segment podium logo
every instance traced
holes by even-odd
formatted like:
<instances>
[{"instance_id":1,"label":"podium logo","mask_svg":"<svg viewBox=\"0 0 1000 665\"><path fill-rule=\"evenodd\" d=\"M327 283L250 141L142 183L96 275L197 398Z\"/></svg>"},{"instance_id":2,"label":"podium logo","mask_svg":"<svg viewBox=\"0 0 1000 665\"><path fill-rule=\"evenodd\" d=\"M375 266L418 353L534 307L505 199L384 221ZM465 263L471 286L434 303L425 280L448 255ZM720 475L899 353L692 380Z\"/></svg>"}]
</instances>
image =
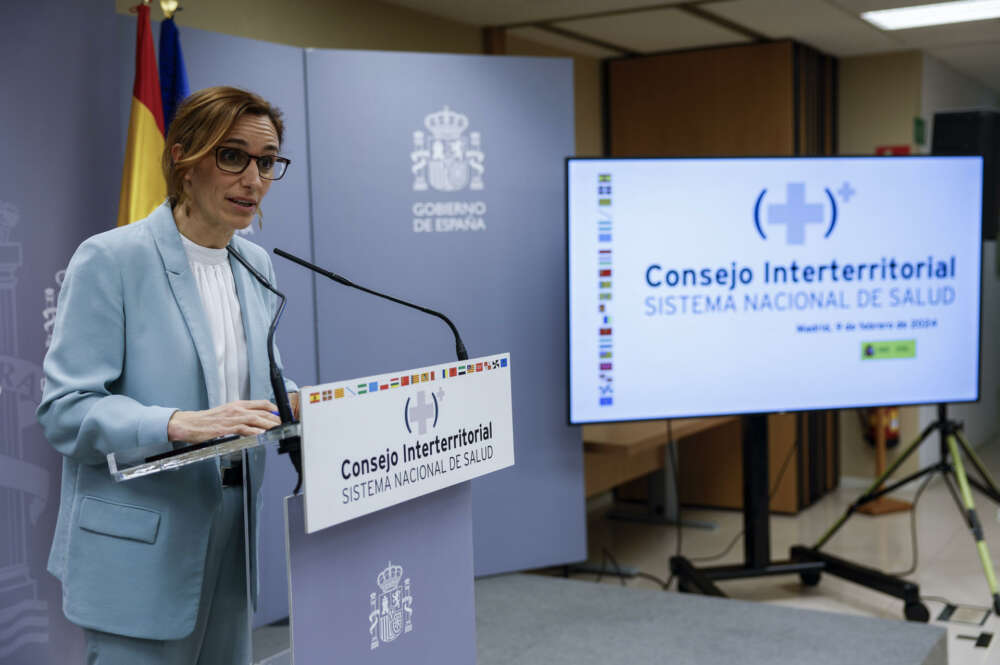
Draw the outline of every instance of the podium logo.
<instances>
[{"instance_id":1,"label":"podium logo","mask_svg":"<svg viewBox=\"0 0 1000 665\"><path fill-rule=\"evenodd\" d=\"M374 650L382 643L392 642L404 634L412 631L413 600L410 589L411 585L409 577L404 579L404 570L402 566L394 565L390 561L385 569L379 573L376 580L379 591L370 594L369 630L370 636L370 649Z\"/></svg>"},{"instance_id":2,"label":"podium logo","mask_svg":"<svg viewBox=\"0 0 1000 665\"><path fill-rule=\"evenodd\" d=\"M429 187L442 192L453 192L467 188L481 191L484 187L483 177L485 156L481 148L481 133L472 131L467 137L463 134L470 124L466 115L451 110L447 105L440 110L427 115L423 121L427 132L419 130L413 132L412 171L414 176L413 191L426 191Z\"/></svg>"},{"instance_id":3,"label":"podium logo","mask_svg":"<svg viewBox=\"0 0 1000 665\"><path fill-rule=\"evenodd\" d=\"M415 401L408 396L404 405L404 422L408 433L413 433L412 427L415 423L419 434L426 434L428 429L436 427L440 409L440 404L443 400L444 390L439 388L437 392L425 390L421 390L417 393Z\"/></svg>"},{"instance_id":4,"label":"podium logo","mask_svg":"<svg viewBox=\"0 0 1000 665\"><path fill-rule=\"evenodd\" d=\"M812 200L808 197L805 182L790 182L785 185L785 201L771 201L766 206L766 224L762 224L761 216L764 200L769 190L765 188L758 195L754 209L754 221L756 230L762 239L767 240L764 226L777 231L784 227L786 245L801 245L805 244L808 229L813 226L817 227L817 232L825 228L823 238L829 238L836 225L838 217L838 207L836 199L829 188L822 189L827 199ZM837 192L845 203L856 193L846 181Z\"/></svg>"}]
</instances>

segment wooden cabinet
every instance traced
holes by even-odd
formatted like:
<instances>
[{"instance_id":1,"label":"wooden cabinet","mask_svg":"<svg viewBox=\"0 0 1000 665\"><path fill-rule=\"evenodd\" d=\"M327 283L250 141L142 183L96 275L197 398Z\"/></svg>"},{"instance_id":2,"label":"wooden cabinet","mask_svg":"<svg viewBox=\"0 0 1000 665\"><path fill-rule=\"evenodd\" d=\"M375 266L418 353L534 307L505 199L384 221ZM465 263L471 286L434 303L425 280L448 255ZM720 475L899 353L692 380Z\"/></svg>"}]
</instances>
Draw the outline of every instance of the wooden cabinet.
<instances>
[{"instance_id":1,"label":"wooden cabinet","mask_svg":"<svg viewBox=\"0 0 1000 665\"><path fill-rule=\"evenodd\" d=\"M772 494L770 505L772 512L795 513L812 503L837 486L839 475L835 465L838 458L835 411L821 411L792 414L772 414L768 416L768 485ZM682 505L740 509L743 505L742 422L737 421L724 427L700 433L681 441L679 451L679 495ZM787 464L787 469L781 474L782 466Z\"/></svg>"},{"instance_id":2,"label":"wooden cabinet","mask_svg":"<svg viewBox=\"0 0 1000 665\"><path fill-rule=\"evenodd\" d=\"M828 155L836 153L835 91L837 67L835 59L791 40L775 42L706 49L614 60L606 62L606 114L605 153L611 156L737 156Z\"/></svg>"}]
</instances>

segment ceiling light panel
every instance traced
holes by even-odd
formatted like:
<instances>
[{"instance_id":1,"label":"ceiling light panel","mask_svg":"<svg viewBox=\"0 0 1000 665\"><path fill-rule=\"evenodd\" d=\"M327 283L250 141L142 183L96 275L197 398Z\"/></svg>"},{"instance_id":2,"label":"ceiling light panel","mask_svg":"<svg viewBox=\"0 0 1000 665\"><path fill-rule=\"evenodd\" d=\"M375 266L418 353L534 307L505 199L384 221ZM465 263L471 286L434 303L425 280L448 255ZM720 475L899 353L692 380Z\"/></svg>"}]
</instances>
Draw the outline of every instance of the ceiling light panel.
<instances>
[{"instance_id":1,"label":"ceiling light panel","mask_svg":"<svg viewBox=\"0 0 1000 665\"><path fill-rule=\"evenodd\" d=\"M953 1L865 12L861 14L861 18L884 30L900 30L1000 18L1000 0L955 0Z\"/></svg>"},{"instance_id":2,"label":"ceiling light panel","mask_svg":"<svg viewBox=\"0 0 1000 665\"><path fill-rule=\"evenodd\" d=\"M560 22L554 25L560 28L642 53L648 53L749 42L749 37L678 9L667 8L642 12Z\"/></svg>"},{"instance_id":3,"label":"ceiling light panel","mask_svg":"<svg viewBox=\"0 0 1000 665\"><path fill-rule=\"evenodd\" d=\"M927 4L936 4L943 0L826 0L829 4L837 6L851 13L858 15L863 12Z\"/></svg>"},{"instance_id":4,"label":"ceiling light panel","mask_svg":"<svg viewBox=\"0 0 1000 665\"><path fill-rule=\"evenodd\" d=\"M881 33L893 38L911 49L924 50L934 48L968 45L977 43L1000 42L1000 21L992 20L949 24Z\"/></svg>"}]
</instances>

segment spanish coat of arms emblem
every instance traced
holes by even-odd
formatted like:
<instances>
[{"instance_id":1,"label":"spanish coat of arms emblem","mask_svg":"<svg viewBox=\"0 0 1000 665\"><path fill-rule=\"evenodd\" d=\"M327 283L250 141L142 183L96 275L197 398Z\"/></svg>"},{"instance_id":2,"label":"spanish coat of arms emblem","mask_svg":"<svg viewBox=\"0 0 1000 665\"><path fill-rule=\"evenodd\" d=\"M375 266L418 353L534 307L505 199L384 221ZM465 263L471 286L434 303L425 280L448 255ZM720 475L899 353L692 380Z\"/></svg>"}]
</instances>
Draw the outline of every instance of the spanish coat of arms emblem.
<instances>
[{"instance_id":1,"label":"spanish coat of arms emblem","mask_svg":"<svg viewBox=\"0 0 1000 665\"><path fill-rule=\"evenodd\" d=\"M373 651L382 643L392 642L402 635L412 630L413 599L410 590L410 578L403 579L403 567L390 563L377 577L379 592L370 594L369 632L371 640L370 647Z\"/></svg>"},{"instance_id":2,"label":"spanish coat of arms emblem","mask_svg":"<svg viewBox=\"0 0 1000 665\"><path fill-rule=\"evenodd\" d=\"M464 132L469 126L468 117L445 106L442 110L426 115L424 122L427 133L419 129L413 133L414 148L411 154L414 191L426 191L429 186L435 190L445 192L459 191L467 187L471 190L482 190L484 186L483 176L485 155L482 149L480 132L470 132L467 137Z\"/></svg>"}]
</instances>

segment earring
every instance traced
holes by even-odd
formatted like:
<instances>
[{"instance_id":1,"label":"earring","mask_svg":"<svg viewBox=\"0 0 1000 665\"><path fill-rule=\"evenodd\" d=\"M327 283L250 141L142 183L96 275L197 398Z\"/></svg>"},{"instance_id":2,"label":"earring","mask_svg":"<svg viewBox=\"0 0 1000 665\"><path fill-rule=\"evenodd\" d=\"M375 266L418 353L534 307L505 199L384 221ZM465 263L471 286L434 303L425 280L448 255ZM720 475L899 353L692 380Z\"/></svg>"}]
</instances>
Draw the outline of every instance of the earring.
<instances>
[{"instance_id":1,"label":"earring","mask_svg":"<svg viewBox=\"0 0 1000 665\"><path fill-rule=\"evenodd\" d=\"M259 205L258 206L258 229L262 231L263 221L263 216L262 211Z\"/></svg>"}]
</instances>

